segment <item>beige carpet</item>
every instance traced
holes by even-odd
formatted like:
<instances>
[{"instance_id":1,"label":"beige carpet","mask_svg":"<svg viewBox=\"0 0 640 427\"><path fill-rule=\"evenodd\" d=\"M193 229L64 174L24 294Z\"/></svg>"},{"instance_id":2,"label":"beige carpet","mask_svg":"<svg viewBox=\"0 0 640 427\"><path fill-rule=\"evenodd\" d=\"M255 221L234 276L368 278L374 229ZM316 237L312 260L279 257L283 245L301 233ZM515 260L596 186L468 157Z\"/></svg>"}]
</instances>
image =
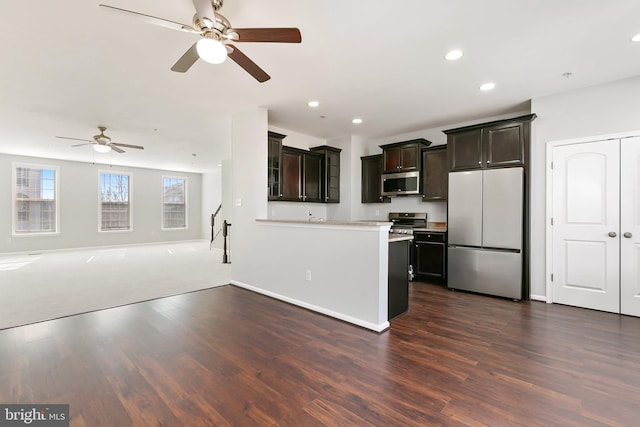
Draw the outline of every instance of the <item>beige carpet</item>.
<instances>
[{"instance_id":1,"label":"beige carpet","mask_svg":"<svg viewBox=\"0 0 640 427\"><path fill-rule=\"evenodd\" d=\"M48 320L71 315L228 284L229 280L229 265L221 262L223 253L218 249L209 250L209 243L204 241L163 244L37 253L25 255L0 255L0 329Z\"/></svg>"}]
</instances>

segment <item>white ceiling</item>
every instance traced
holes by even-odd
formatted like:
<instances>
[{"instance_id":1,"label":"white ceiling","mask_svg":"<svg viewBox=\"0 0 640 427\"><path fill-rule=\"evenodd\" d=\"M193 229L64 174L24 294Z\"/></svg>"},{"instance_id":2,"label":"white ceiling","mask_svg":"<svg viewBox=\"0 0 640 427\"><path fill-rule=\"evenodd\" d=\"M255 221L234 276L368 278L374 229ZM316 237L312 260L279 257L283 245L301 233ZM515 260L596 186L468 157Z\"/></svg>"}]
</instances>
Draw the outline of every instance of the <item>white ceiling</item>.
<instances>
[{"instance_id":1,"label":"white ceiling","mask_svg":"<svg viewBox=\"0 0 640 427\"><path fill-rule=\"evenodd\" d=\"M271 125L325 139L351 134L376 138L525 110L532 98L640 75L640 44L629 39L640 32L640 0L439 0L399 0L395 2L368 0L226 0L221 12L236 28L297 26L302 32L302 44L243 43L240 48L273 78L261 85L231 60L216 66L199 61L184 75L169 69L198 36L151 25L128 17L101 11L97 2L190 24L195 10L190 0L72 0L4 1L0 6L0 152L15 154L199 172L209 171L229 155L230 123L232 114L255 107L268 108ZM90 139L103 124L115 142L144 145L143 152L97 154L89 147L69 147L74 142L54 138L58 135ZM453 47L465 50L464 58L454 62L445 61L442 56ZM494 80L497 89L480 93L478 85ZM305 104L313 98L322 104L315 110ZM365 120L360 126L350 123L355 116Z\"/></svg>"}]
</instances>

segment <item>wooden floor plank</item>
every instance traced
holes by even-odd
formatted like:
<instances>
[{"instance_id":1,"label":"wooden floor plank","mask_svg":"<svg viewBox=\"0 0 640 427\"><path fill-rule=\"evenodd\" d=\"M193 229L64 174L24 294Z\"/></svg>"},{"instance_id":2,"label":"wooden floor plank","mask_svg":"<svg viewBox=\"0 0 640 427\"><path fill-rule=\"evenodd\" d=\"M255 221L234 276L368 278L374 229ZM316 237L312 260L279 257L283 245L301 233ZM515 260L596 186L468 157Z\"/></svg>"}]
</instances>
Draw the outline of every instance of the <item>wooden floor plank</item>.
<instances>
[{"instance_id":1,"label":"wooden floor plank","mask_svg":"<svg viewBox=\"0 0 640 427\"><path fill-rule=\"evenodd\" d=\"M0 331L0 403L69 403L72 426L218 425L229 426L413 425L418 426L634 426L640 417L640 318L529 301L518 302L460 292L450 292L441 285L411 282L409 311L391 322L391 329L380 334L230 285L187 294Z\"/></svg>"}]
</instances>

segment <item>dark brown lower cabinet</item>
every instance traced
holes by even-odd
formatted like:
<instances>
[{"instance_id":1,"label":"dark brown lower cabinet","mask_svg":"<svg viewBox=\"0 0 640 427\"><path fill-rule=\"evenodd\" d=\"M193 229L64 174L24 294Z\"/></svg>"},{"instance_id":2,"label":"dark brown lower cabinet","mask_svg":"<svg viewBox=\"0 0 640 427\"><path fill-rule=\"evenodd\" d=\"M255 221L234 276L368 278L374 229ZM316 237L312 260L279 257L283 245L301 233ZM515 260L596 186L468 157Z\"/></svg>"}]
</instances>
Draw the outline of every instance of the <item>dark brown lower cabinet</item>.
<instances>
[{"instance_id":1,"label":"dark brown lower cabinet","mask_svg":"<svg viewBox=\"0 0 640 427\"><path fill-rule=\"evenodd\" d=\"M446 232L414 232L414 273L417 279L428 280L432 280L442 282L446 281Z\"/></svg>"},{"instance_id":2,"label":"dark brown lower cabinet","mask_svg":"<svg viewBox=\"0 0 640 427\"><path fill-rule=\"evenodd\" d=\"M408 298L410 250L411 240L389 242L388 261L388 319L390 320L404 313L408 310Z\"/></svg>"}]
</instances>

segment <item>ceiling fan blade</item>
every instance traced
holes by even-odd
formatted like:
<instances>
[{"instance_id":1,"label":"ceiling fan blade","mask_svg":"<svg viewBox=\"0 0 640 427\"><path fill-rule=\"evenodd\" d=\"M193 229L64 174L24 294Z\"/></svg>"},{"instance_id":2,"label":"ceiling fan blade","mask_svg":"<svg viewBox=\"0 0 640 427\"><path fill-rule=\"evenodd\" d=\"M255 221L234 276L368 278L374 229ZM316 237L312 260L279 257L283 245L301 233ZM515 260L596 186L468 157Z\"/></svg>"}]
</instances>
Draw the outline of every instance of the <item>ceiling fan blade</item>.
<instances>
[{"instance_id":1,"label":"ceiling fan blade","mask_svg":"<svg viewBox=\"0 0 640 427\"><path fill-rule=\"evenodd\" d=\"M96 143L94 142L86 142L88 143L78 144L72 145L72 147L76 147L88 145L92 145ZM68 139L72 139L74 138L70 138Z\"/></svg>"},{"instance_id":2,"label":"ceiling fan blade","mask_svg":"<svg viewBox=\"0 0 640 427\"><path fill-rule=\"evenodd\" d=\"M111 143L110 146L114 147L114 146L130 148L143 150L145 148L142 146L137 145L133 145L118 143Z\"/></svg>"},{"instance_id":3,"label":"ceiling fan blade","mask_svg":"<svg viewBox=\"0 0 640 427\"><path fill-rule=\"evenodd\" d=\"M216 22L215 15L211 0L193 0L193 3L196 10L198 16L204 25L205 24L208 28L212 28L214 23Z\"/></svg>"},{"instance_id":4,"label":"ceiling fan blade","mask_svg":"<svg viewBox=\"0 0 640 427\"><path fill-rule=\"evenodd\" d=\"M238 39L233 41L242 42L270 42L293 43L301 43L301 34L298 28L253 28L237 29L235 28L232 30L238 34Z\"/></svg>"},{"instance_id":5,"label":"ceiling fan blade","mask_svg":"<svg viewBox=\"0 0 640 427\"><path fill-rule=\"evenodd\" d=\"M120 153L124 153L125 151L117 147L112 144L107 145L114 151Z\"/></svg>"},{"instance_id":6,"label":"ceiling fan blade","mask_svg":"<svg viewBox=\"0 0 640 427\"><path fill-rule=\"evenodd\" d=\"M175 72L179 72L183 73L189 70L192 65L199 59L196 47L197 43L196 41L183 55L170 69Z\"/></svg>"},{"instance_id":7,"label":"ceiling fan blade","mask_svg":"<svg viewBox=\"0 0 640 427\"><path fill-rule=\"evenodd\" d=\"M102 4L98 4L103 10L119 14L135 17L142 20L147 23L175 30L188 32L200 34L201 32L188 25L140 13Z\"/></svg>"},{"instance_id":8,"label":"ceiling fan blade","mask_svg":"<svg viewBox=\"0 0 640 427\"><path fill-rule=\"evenodd\" d=\"M85 139L73 138L72 137L56 136L56 138L63 139L73 140L82 141L93 143L95 141Z\"/></svg>"},{"instance_id":9,"label":"ceiling fan blade","mask_svg":"<svg viewBox=\"0 0 640 427\"><path fill-rule=\"evenodd\" d=\"M232 46L233 51L228 54L229 57L251 75L258 81L262 83L270 79L270 76L235 46Z\"/></svg>"}]
</instances>

